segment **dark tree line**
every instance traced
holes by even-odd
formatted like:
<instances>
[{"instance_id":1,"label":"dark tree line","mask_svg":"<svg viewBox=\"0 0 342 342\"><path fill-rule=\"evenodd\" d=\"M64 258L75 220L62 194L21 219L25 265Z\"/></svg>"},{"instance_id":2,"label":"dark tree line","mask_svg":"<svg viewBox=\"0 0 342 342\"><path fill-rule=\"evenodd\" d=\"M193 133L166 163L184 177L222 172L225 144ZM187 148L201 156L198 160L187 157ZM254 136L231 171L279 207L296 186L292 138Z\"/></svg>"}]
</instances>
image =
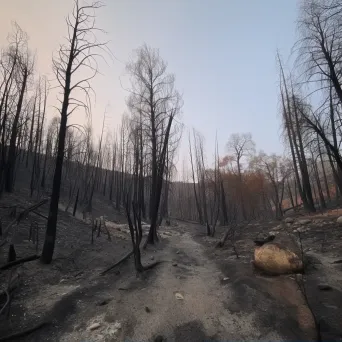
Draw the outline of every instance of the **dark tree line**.
<instances>
[{"instance_id":1,"label":"dark tree line","mask_svg":"<svg viewBox=\"0 0 342 342\"><path fill-rule=\"evenodd\" d=\"M128 113L123 116L120 128L109 128L104 115L102 131L98 141L95 137L90 119L85 125L71 125L68 120L76 112L83 112L91 117L92 86L91 81L97 74L97 58L110 53L105 43L98 41L98 36L103 32L95 24L97 10L103 6L100 2L83 5L81 1L75 0L73 11L67 19L67 37L53 58L53 68L56 84L50 83L34 69L34 58L30 52L26 33L15 23L7 45L1 52L0 70L0 194L29 188L29 195L36 200L48 196L50 200L45 240L41 257L41 262L48 263L52 260L57 231L58 208L63 208L74 215L92 216L92 205L94 197L107 200L119 212L126 215L133 198L135 212L139 212L139 218L150 223L148 242L153 244L158 240L157 228L169 213L168 197L174 164L174 159L181 133L181 126L177 120L182 106L182 98L175 88L175 76L167 71L167 65L160 56L158 50L144 45L136 51L134 57L126 66L130 76L129 96L127 103ZM50 87L59 89L58 115L49 120L53 108L47 103Z\"/></svg>"}]
</instances>

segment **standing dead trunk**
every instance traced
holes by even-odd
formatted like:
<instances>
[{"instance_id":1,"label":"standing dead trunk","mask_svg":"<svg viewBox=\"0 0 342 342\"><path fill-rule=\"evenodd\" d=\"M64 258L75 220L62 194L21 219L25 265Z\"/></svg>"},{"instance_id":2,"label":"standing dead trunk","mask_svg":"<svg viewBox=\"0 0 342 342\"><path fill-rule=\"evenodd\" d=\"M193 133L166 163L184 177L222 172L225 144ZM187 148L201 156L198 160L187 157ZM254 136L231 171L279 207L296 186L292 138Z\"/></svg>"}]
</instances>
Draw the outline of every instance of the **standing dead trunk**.
<instances>
[{"instance_id":1,"label":"standing dead trunk","mask_svg":"<svg viewBox=\"0 0 342 342\"><path fill-rule=\"evenodd\" d=\"M72 79L76 71L83 67L91 65L90 70L94 70L94 77L97 72L95 67L91 66L94 57L93 50L104 46L104 44L93 42L93 38L98 29L93 25L93 13L89 14L86 12L95 10L102 6L97 1L89 5L80 6L79 0L76 0L72 15L67 20L69 32L70 33L66 44L60 47L59 59L55 59L53 63L57 79L63 90L63 96L62 107L60 111L61 118L59 127L57 152L49 211L44 244L41 256L41 261L48 264L51 263L55 246L58 209L60 195L66 137L68 116L76 109L81 106L80 102L70 101L73 90L78 89L84 90L89 88L89 78L78 80L76 84L72 84ZM84 103L82 107L87 107ZM69 110L69 106L74 107Z\"/></svg>"},{"instance_id":2,"label":"standing dead trunk","mask_svg":"<svg viewBox=\"0 0 342 342\"><path fill-rule=\"evenodd\" d=\"M20 116L22 109L23 100L26 89L29 72L28 65L24 65L23 78L21 86L20 93L17 106L16 111L12 125L12 129L9 148L8 152L8 156L6 166L6 174L5 189L8 193L13 191L13 182L15 169L16 155L16 144L18 132L18 124Z\"/></svg>"}]
</instances>

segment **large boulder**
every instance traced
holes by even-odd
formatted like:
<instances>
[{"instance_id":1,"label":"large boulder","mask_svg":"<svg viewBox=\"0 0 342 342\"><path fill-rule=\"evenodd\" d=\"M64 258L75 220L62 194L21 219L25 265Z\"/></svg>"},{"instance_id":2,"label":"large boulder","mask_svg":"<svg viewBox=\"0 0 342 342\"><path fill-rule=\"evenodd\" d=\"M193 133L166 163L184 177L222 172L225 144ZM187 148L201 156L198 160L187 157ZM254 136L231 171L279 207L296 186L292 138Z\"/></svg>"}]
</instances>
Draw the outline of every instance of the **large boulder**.
<instances>
[{"instance_id":1,"label":"large boulder","mask_svg":"<svg viewBox=\"0 0 342 342\"><path fill-rule=\"evenodd\" d=\"M255 247L253 265L266 273L276 275L301 272L303 269L303 265L300 248L296 241L294 236L286 233L280 233L275 236L274 240L266 243L261 246Z\"/></svg>"}]
</instances>

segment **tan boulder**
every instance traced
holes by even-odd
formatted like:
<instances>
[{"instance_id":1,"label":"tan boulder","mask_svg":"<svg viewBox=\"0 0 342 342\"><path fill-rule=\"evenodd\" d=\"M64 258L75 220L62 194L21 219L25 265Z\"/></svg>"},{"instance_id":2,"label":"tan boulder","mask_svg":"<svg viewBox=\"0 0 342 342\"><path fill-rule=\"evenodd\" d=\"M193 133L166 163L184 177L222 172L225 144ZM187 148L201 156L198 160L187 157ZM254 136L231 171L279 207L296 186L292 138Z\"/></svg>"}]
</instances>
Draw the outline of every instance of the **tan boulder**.
<instances>
[{"instance_id":1,"label":"tan boulder","mask_svg":"<svg viewBox=\"0 0 342 342\"><path fill-rule=\"evenodd\" d=\"M301 251L293 236L286 233L281 233L276 235L273 241L266 243L259 247L255 247L254 256L254 260L253 262L255 267L267 273L276 275L292 273L296 273L303 270L303 264L301 256Z\"/></svg>"}]
</instances>

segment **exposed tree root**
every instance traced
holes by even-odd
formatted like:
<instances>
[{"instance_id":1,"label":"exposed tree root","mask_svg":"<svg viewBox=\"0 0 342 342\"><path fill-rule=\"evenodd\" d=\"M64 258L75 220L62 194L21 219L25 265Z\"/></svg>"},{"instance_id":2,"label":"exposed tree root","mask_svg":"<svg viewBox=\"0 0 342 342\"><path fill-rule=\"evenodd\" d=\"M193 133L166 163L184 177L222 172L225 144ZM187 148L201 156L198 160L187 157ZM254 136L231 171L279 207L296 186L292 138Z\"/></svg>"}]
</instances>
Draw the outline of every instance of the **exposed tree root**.
<instances>
[{"instance_id":1,"label":"exposed tree root","mask_svg":"<svg viewBox=\"0 0 342 342\"><path fill-rule=\"evenodd\" d=\"M111 270L122 263L126 260L131 256L133 255L133 251L132 251L129 253L121 259L116 263L103 271L100 274L100 276L103 276L104 275Z\"/></svg>"}]
</instances>

